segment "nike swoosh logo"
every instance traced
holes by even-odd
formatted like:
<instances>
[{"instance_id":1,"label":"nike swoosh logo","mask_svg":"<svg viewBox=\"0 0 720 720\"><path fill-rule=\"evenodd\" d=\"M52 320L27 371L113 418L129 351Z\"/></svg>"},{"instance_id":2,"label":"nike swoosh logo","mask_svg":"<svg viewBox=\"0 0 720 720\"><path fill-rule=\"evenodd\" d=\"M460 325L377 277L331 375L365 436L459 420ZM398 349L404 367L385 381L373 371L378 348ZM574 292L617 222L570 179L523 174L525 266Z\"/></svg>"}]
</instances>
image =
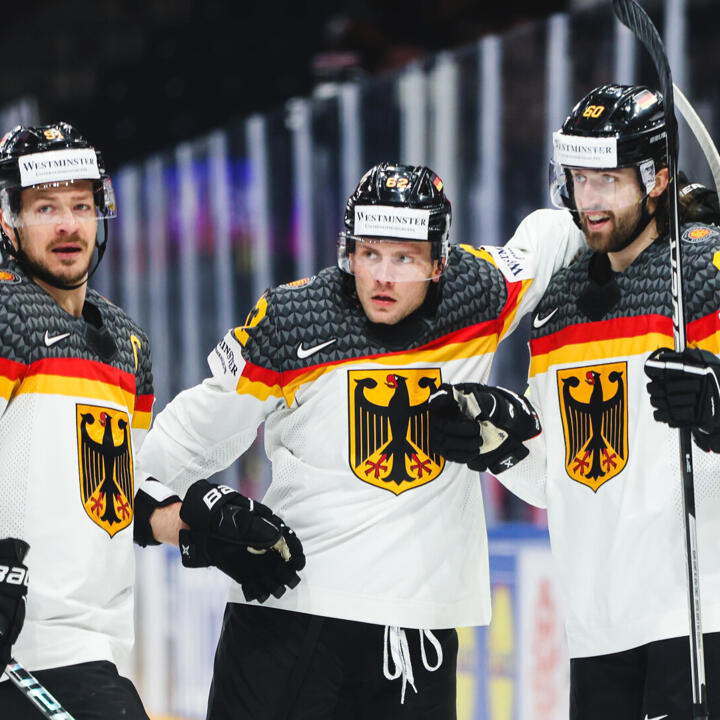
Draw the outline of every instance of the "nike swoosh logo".
<instances>
[{"instance_id":1,"label":"nike swoosh logo","mask_svg":"<svg viewBox=\"0 0 720 720\"><path fill-rule=\"evenodd\" d=\"M298 346L297 350L297 354L298 358L303 359L307 358L334 343L338 340L335 338L309 348L304 348L302 343Z\"/></svg>"},{"instance_id":2,"label":"nike swoosh logo","mask_svg":"<svg viewBox=\"0 0 720 720\"><path fill-rule=\"evenodd\" d=\"M670 717L666 714L661 716L655 716L652 718L650 718L646 713L645 720L663 720L661 719L666 718Z\"/></svg>"},{"instance_id":3,"label":"nike swoosh logo","mask_svg":"<svg viewBox=\"0 0 720 720\"><path fill-rule=\"evenodd\" d=\"M70 336L70 332L57 335L51 337L46 329L44 337L44 342L47 347L49 347L66 338Z\"/></svg>"},{"instance_id":4,"label":"nike swoosh logo","mask_svg":"<svg viewBox=\"0 0 720 720\"><path fill-rule=\"evenodd\" d=\"M532 322L534 328L539 328L546 324L554 315L557 312L558 308L557 306L553 311L543 318L538 315L533 318L533 324Z\"/></svg>"}]
</instances>

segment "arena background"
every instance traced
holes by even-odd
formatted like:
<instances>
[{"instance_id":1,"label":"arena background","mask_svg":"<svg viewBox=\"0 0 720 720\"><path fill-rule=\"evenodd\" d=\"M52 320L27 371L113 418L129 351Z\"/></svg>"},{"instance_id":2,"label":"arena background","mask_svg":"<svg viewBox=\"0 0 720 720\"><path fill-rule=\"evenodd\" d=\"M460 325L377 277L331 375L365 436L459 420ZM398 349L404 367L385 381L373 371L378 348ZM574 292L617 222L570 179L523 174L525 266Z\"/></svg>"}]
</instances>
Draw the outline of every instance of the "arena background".
<instances>
[{"instance_id":1,"label":"arena background","mask_svg":"<svg viewBox=\"0 0 720 720\"><path fill-rule=\"evenodd\" d=\"M266 3L263 10L238 4L157 1L143 4L107 2L102 15L89 4L39 2L31 24L17 5L9 8L2 27L4 59L0 120L5 130L17 122L48 122L62 118L77 124L107 155L118 198L119 218L113 222L110 248L93 284L146 328L152 341L157 413L176 392L203 379L206 356L229 327L241 324L255 300L269 284L301 278L332 262L345 199L368 167L382 160L430 165L442 177L453 204L453 242L503 244L526 213L548 204L547 171L552 131L559 127L572 104L594 86L607 82L657 82L647 55L614 20L609 2L506 4L490 11L462 1L418 3L417 13L382 16L381 3L330 3ZM503 492L493 478L483 477L491 542L494 618L490 629L461 630L458 709L461 720L558 720L567 716L567 658L543 515ZM174 550L158 548L138 553L136 681L152 717L202 718L227 584L219 572L183 571ZM663 34L676 81L716 137L720 107L716 37L719 12L715 0L657 0L643 3ZM270 477L260 438L246 455L217 479L261 498ZM518 390L525 386L527 326L523 326L496 357L493 379ZM700 182L712 182L703 158L681 122L681 167ZM83 32L75 35L67 11L83 17ZM217 33L211 48L198 42L202 33Z\"/></svg>"}]
</instances>

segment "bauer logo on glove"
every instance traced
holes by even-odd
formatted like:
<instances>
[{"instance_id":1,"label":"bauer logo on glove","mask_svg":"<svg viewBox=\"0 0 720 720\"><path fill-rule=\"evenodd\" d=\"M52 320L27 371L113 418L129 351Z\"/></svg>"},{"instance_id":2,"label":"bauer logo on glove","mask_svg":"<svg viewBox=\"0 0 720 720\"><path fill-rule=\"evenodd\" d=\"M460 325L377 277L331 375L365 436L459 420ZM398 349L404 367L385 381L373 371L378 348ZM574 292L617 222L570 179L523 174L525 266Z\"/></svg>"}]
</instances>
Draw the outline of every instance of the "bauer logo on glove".
<instances>
[{"instance_id":1,"label":"bauer logo on glove","mask_svg":"<svg viewBox=\"0 0 720 720\"><path fill-rule=\"evenodd\" d=\"M180 531L179 536L182 564L187 567L202 567L215 566L241 585L246 600L264 602L271 595L279 599L288 588L295 588L300 581L298 573L306 564L301 542L290 528L265 505L246 497L226 486L213 485L205 480L199 480L189 488L180 511L180 517L191 527Z\"/></svg>"}]
</instances>

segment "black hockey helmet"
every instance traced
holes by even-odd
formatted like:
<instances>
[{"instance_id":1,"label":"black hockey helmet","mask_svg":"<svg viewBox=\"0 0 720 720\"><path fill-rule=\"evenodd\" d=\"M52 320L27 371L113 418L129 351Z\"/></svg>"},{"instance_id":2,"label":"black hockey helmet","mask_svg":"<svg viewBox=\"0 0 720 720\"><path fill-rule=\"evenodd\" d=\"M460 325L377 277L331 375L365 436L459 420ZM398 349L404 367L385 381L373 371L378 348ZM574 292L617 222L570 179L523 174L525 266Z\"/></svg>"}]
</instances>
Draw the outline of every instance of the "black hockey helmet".
<instances>
[{"instance_id":1,"label":"black hockey helmet","mask_svg":"<svg viewBox=\"0 0 720 720\"><path fill-rule=\"evenodd\" d=\"M95 149L77 129L64 121L41 126L17 126L0 138L0 209L6 222L14 228L17 248L12 243L4 231L0 229L2 249L22 263L24 259L18 228L29 222L21 216L21 195L23 190L29 187L56 187L69 185L78 180L92 180L97 217L103 220L102 232L95 237L98 255L93 273L105 252L107 237L107 219L116 216L115 195L101 153ZM55 286L54 278L42 277ZM57 285L63 289L71 289L71 286ZM32 222L43 222L35 217Z\"/></svg>"},{"instance_id":2,"label":"black hockey helmet","mask_svg":"<svg viewBox=\"0 0 720 720\"><path fill-rule=\"evenodd\" d=\"M581 168L594 170L635 167L641 188L648 194L654 185L656 172L667 164L667 139L662 94L647 87L607 84L592 90L573 109L560 130L553 135L554 150L550 174L551 198L556 206L576 210L569 168Z\"/></svg>"},{"instance_id":3,"label":"black hockey helmet","mask_svg":"<svg viewBox=\"0 0 720 720\"><path fill-rule=\"evenodd\" d=\"M376 165L366 172L347 202L344 217L345 232L341 233L338 248L338 263L340 268L348 273L352 273L348 256L354 252L356 239L368 238L427 241L431 243L431 255L443 268L449 252L449 233L451 222L451 204L444 192L442 180L429 167L394 164L385 162Z\"/></svg>"}]
</instances>

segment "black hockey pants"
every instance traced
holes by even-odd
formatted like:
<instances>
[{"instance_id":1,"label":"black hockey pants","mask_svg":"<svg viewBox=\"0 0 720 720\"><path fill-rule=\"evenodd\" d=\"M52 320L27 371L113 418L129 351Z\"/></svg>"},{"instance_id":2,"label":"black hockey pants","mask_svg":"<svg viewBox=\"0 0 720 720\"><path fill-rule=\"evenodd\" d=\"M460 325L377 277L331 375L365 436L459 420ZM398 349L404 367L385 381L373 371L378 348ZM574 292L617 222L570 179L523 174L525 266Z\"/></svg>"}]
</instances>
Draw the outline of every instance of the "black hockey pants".
<instances>
[{"instance_id":1,"label":"black hockey pants","mask_svg":"<svg viewBox=\"0 0 720 720\"><path fill-rule=\"evenodd\" d=\"M691 720L692 690L691 686L689 641L686 636L653 642L627 651L593 657L571 659L571 720L637 720L659 718L670 720ZM704 653L710 718L720 718L720 633L704 633Z\"/></svg>"},{"instance_id":2,"label":"black hockey pants","mask_svg":"<svg viewBox=\"0 0 720 720\"><path fill-rule=\"evenodd\" d=\"M454 629L433 631L433 637L441 644L442 662L435 671L428 670L423 664L419 630L406 630L405 635L416 691L407 683L401 705L402 679L388 680L384 674L384 651L390 643L383 626L316 616L264 607L229 603L226 608L221 637L217 648L207 716L208 720L456 720L456 666L458 646L457 634ZM436 665L436 649L426 636L426 658L430 666ZM392 675L393 664L385 657Z\"/></svg>"},{"instance_id":3,"label":"black hockey pants","mask_svg":"<svg viewBox=\"0 0 720 720\"><path fill-rule=\"evenodd\" d=\"M119 675L114 664L106 661L98 661L39 671L31 671L37 679L76 720L149 720L136 689L128 679ZM0 684L0 719L5 720L43 720L44 716L9 680Z\"/></svg>"}]
</instances>

